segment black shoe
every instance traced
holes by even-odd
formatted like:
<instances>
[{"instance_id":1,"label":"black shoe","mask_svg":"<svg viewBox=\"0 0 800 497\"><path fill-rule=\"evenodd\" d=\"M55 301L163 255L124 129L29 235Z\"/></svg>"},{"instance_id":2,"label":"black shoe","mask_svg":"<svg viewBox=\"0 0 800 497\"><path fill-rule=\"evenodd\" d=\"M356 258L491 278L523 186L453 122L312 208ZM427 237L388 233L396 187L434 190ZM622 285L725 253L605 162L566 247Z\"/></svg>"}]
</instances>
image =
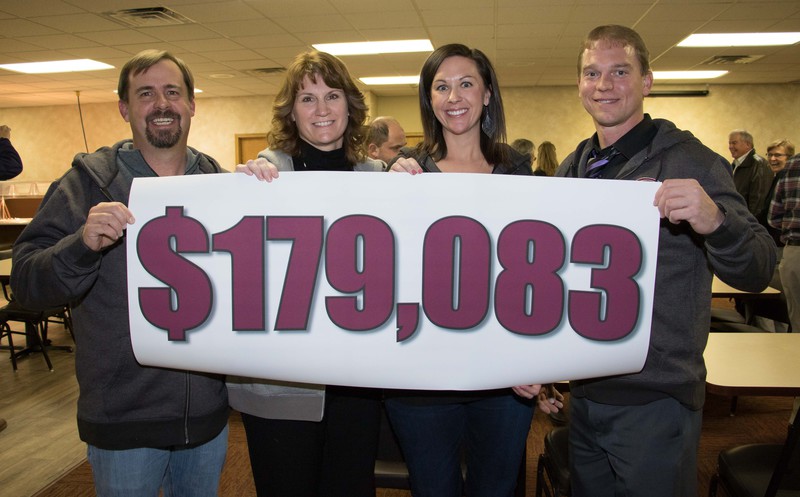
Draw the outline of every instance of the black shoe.
<instances>
[{"instance_id":1,"label":"black shoe","mask_svg":"<svg viewBox=\"0 0 800 497\"><path fill-rule=\"evenodd\" d=\"M7 423L5 419L0 418L0 432L1 432L7 427Z\"/></svg>"}]
</instances>

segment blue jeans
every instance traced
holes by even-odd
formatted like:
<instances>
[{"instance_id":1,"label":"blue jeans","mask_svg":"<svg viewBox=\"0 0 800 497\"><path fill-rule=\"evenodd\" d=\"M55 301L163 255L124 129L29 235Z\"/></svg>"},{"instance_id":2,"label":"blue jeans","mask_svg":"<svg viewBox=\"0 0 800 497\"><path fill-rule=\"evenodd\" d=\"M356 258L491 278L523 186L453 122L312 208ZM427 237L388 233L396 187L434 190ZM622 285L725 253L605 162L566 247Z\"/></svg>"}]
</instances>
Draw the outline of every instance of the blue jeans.
<instances>
[{"instance_id":1,"label":"blue jeans","mask_svg":"<svg viewBox=\"0 0 800 497\"><path fill-rule=\"evenodd\" d=\"M422 405L408 403L399 398L386 399L386 406L392 426L398 438L409 472L413 497L461 497L463 491L471 497L504 497L513 495L533 413L533 403L515 396L510 393L461 403ZM466 482L462 481L461 462L464 452L467 469Z\"/></svg>"},{"instance_id":2,"label":"blue jeans","mask_svg":"<svg viewBox=\"0 0 800 497\"><path fill-rule=\"evenodd\" d=\"M702 410L690 410L672 398L657 400L644 405L620 406L602 404L573 396L570 400L570 461L572 496L580 497L697 497L697 456L702 420Z\"/></svg>"},{"instance_id":3,"label":"blue jeans","mask_svg":"<svg viewBox=\"0 0 800 497\"><path fill-rule=\"evenodd\" d=\"M92 468L97 497L157 497L161 488L165 497L215 497L218 493L220 475L225 461L228 442L228 429L227 424L217 437L201 445L191 448L167 449L141 448L122 450L107 450L88 445L87 456Z\"/></svg>"}]
</instances>

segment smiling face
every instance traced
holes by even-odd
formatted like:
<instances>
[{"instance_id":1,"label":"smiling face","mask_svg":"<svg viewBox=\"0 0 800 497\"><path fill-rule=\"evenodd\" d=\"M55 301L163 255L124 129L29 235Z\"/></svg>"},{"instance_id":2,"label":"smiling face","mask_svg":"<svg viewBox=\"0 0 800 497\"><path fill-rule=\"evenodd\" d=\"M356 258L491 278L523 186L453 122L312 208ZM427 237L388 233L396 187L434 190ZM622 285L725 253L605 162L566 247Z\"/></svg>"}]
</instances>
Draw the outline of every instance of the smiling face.
<instances>
[{"instance_id":1,"label":"smiling face","mask_svg":"<svg viewBox=\"0 0 800 497\"><path fill-rule=\"evenodd\" d=\"M348 105L345 93L342 89L332 89L326 84L321 76L317 75L315 83L306 75L295 98L291 115L292 119L296 124L300 137L319 150L330 151L343 147L344 136L348 121Z\"/></svg>"},{"instance_id":2,"label":"smiling face","mask_svg":"<svg viewBox=\"0 0 800 497\"><path fill-rule=\"evenodd\" d=\"M733 133L729 135L729 150L733 159L737 159L742 156L746 154L752 147L752 145L746 142L743 136L738 133Z\"/></svg>"},{"instance_id":3,"label":"smiling face","mask_svg":"<svg viewBox=\"0 0 800 497\"><path fill-rule=\"evenodd\" d=\"M468 58L460 56L453 56L445 59L440 65L433 79L431 87L431 104L436 118L442 125L444 134L462 135L469 132L480 133L479 123L482 113L483 107L489 103L490 93L479 73L476 63Z\"/></svg>"},{"instance_id":4,"label":"smiling face","mask_svg":"<svg viewBox=\"0 0 800 497\"><path fill-rule=\"evenodd\" d=\"M585 109L593 118L597 132L603 147L613 144L643 119L643 97L648 95L652 86L652 72L642 73L641 66L632 48L618 43L613 43L600 39L582 53L581 70L579 78L579 96Z\"/></svg>"},{"instance_id":5,"label":"smiling face","mask_svg":"<svg viewBox=\"0 0 800 497\"><path fill-rule=\"evenodd\" d=\"M173 61L164 59L138 74L130 76L127 102L119 100L119 110L124 119L131 124L134 146L138 149L169 149L175 147L186 147L191 120L195 111L194 100L190 100L183 76L179 68Z\"/></svg>"},{"instance_id":6,"label":"smiling face","mask_svg":"<svg viewBox=\"0 0 800 497\"><path fill-rule=\"evenodd\" d=\"M767 157L769 162L770 167L774 173L776 173L781 170L785 168L786 163L789 156L788 152L784 146L775 146L768 149Z\"/></svg>"}]
</instances>

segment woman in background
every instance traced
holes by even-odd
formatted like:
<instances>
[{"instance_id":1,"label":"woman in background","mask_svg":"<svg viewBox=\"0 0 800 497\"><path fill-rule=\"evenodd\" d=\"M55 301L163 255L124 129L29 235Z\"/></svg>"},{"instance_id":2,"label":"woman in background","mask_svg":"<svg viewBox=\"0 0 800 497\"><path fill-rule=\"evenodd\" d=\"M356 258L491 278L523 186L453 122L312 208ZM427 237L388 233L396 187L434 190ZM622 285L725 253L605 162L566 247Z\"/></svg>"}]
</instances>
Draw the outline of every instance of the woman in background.
<instances>
[{"instance_id":1,"label":"woman in background","mask_svg":"<svg viewBox=\"0 0 800 497\"><path fill-rule=\"evenodd\" d=\"M553 176L559 165L557 158L555 146L550 141L543 141L538 148L538 166L533 175L548 176Z\"/></svg>"},{"instance_id":2,"label":"woman in background","mask_svg":"<svg viewBox=\"0 0 800 497\"><path fill-rule=\"evenodd\" d=\"M230 406L240 411L246 432L252 470L258 495L272 497L375 497L374 470L380 421L380 390L352 387L294 384L249 378L228 377ZM259 159L239 166L237 170L271 181L281 171L382 171L384 162L367 158L364 143L366 129L367 105L344 64L338 59L324 52L311 51L299 55L287 70L286 78L273 104L272 128L268 135L269 148L259 153Z\"/></svg>"},{"instance_id":3,"label":"woman in background","mask_svg":"<svg viewBox=\"0 0 800 497\"><path fill-rule=\"evenodd\" d=\"M517 396L508 388L493 390L460 392L385 390L386 407L409 469L412 493L416 497L510 497L513 493L533 413L533 402ZM404 148L392 164L392 170L413 173L427 172L530 175L529 158L517 152L505 143L505 120L499 86L491 63L481 51L457 43L437 48L423 65L420 78L419 93L424 139L416 148ZM467 467L466 482L462 481L461 456L465 450Z\"/></svg>"}]
</instances>

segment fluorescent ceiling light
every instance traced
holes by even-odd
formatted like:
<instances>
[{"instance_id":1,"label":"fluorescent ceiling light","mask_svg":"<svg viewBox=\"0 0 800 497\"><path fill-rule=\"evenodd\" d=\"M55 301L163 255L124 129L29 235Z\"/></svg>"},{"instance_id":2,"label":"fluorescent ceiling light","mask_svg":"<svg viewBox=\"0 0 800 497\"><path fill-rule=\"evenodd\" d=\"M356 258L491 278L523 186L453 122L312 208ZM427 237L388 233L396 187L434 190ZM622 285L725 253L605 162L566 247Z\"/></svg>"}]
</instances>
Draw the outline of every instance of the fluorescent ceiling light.
<instances>
[{"instance_id":1,"label":"fluorescent ceiling light","mask_svg":"<svg viewBox=\"0 0 800 497\"><path fill-rule=\"evenodd\" d=\"M429 52L434 50L430 40L396 40L394 41L364 42L344 43L316 44L312 45L316 50L329 53L336 56L347 55L365 55L385 53Z\"/></svg>"},{"instance_id":2,"label":"fluorescent ceiling light","mask_svg":"<svg viewBox=\"0 0 800 497\"><path fill-rule=\"evenodd\" d=\"M688 79L711 79L721 77L729 72L724 70L720 70L718 71L653 71L653 76L655 80L675 80L679 79L683 80Z\"/></svg>"},{"instance_id":3,"label":"fluorescent ceiling light","mask_svg":"<svg viewBox=\"0 0 800 497\"><path fill-rule=\"evenodd\" d=\"M764 46L791 45L800 41L800 32L776 32L774 33L729 33L707 34L692 34L677 45L683 47L741 47Z\"/></svg>"},{"instance_id":4,"label":"fluorescent ceiling light","mask_svg":"<svg viewBox=\"0 0 800 497\"><path fill-rule=\"evenodd\" d=\"M6 64L0 65L0 68L28 74L38 74L86 71L113 69L114 66L89 59L79 59L75 60L68 60L41 62Z\"/></svg>"},{"instance_id":5,"label":"fluorescent ceiling light","mask_svg":"<svg viewBox=\"0 0 800 497\"><path fill-rule=\"evenodd\" d=\"M399 85L418 84L419 80L419 75L414 76L405 76L383 77L368 77L358 78L361 82L367 85Z\"/></svg>"}]
</instances>

